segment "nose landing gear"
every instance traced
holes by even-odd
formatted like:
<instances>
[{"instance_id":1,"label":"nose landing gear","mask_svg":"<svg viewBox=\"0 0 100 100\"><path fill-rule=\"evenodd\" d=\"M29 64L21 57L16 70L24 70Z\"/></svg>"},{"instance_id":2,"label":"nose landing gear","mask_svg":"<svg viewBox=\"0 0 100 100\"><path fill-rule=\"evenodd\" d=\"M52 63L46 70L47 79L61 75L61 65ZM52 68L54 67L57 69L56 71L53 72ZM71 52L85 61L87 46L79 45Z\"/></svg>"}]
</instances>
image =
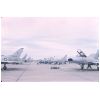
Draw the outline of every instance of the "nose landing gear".
<instances>
[{"instance_id":1,"label":"nose landing gear","mask_svg":"<svg viewBox=\"0 0 100 100\"><path fill-rule=\"evenodd\" d=\"M6 70L7 70L7 67L5 63L3 69Z\"/></svg>"}]
</instances>

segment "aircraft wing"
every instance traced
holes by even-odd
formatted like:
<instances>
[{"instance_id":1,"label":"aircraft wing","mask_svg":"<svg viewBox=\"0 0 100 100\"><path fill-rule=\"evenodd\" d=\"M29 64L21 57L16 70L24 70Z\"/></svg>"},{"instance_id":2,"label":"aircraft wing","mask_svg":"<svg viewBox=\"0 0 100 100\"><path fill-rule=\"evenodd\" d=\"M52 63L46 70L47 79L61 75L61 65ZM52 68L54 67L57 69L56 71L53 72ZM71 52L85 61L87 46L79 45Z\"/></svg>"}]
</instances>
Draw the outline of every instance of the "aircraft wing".
<instances>
[{"instance_id":1,"label":"aircraft wing","mask_svg":"<svg viewBox=\"0 0 100 100\"><path fill-rule=\"evenodd\" d=\"M20 62L18 61L1 61L1 64L18 64Z\"/></svg>"}]
</instances>

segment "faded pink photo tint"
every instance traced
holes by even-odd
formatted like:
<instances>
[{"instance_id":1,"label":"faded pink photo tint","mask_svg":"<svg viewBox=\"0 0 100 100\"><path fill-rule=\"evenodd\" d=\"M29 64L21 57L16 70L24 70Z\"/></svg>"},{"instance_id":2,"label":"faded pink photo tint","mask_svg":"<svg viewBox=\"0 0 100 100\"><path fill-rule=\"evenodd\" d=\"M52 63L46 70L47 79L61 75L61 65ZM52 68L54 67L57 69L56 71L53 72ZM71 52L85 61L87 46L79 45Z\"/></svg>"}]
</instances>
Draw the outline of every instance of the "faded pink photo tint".
<instances>
[{"instance_id":1,"label":"faded pink photo tint","mask_svg":"<svg viewBox=\"0 0 100 100\"><path fill-rule=\"evenodd\" d=\"M1 78L2 82L34 82L55 82L53 81L62 82L94 82L99 81L99 28L99 18L95 17L2 17L1 20Z\"/></svg>"}]
</instances>

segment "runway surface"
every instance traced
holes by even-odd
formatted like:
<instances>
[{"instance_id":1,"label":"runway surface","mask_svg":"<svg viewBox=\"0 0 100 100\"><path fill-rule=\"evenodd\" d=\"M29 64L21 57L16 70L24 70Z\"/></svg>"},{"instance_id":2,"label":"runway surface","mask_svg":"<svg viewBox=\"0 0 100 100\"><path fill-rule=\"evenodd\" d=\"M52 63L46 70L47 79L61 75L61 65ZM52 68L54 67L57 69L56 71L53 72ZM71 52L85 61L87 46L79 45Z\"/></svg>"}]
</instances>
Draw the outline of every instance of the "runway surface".
<instances>
[{"instance_id":1,"label":"runway surface","mask_svg":"<svg viewBox=\"0 0 100 100\"><path fill-rule=\"evenodd\" d=\"M58 65L41 64L37 64L33 63L31 64L15 65L8 64L7 67L9 68L5 71L6 70L1 70L1 78L2 82L98 82L99 80L99 70L98 72L95 66L93 66L93 69L87 69L89 70L84 69L83 72L81 69L80 71L80 66L76 64L72 64ZM59 67L59 69L51 69L51 67Z\"/></svg>"}]
</instances>

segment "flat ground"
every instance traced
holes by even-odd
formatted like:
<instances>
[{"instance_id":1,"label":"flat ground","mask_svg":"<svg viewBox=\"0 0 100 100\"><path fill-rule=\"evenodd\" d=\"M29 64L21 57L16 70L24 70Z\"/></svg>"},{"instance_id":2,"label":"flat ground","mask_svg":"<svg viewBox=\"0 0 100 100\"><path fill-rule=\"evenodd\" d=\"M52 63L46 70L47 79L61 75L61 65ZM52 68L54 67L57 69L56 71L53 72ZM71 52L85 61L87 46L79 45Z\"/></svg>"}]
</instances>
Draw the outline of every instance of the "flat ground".
<instances>
[{"instance_id":1,"label":"flat ground","mask_svg":"<svg viewBox=\"0 0 100 100\"><path fill-rule=\"evenodd\" d=\"M99 80L99 70L98 72L95 66L93 66L93 69L87 69L89 70L84 69L83 72L81 69L80 71L80 66L76 64L72 64L58 65L41 64L37 64L33 63L31 64L15 65L8 64L7 67L9 68L5 71L6 70L1 70L1 78L2 82L98 82ZM59 67L59 69L51 69L51 67ZM1 66L3 66L2 64Z\"/></svg>"}]
</instances>

